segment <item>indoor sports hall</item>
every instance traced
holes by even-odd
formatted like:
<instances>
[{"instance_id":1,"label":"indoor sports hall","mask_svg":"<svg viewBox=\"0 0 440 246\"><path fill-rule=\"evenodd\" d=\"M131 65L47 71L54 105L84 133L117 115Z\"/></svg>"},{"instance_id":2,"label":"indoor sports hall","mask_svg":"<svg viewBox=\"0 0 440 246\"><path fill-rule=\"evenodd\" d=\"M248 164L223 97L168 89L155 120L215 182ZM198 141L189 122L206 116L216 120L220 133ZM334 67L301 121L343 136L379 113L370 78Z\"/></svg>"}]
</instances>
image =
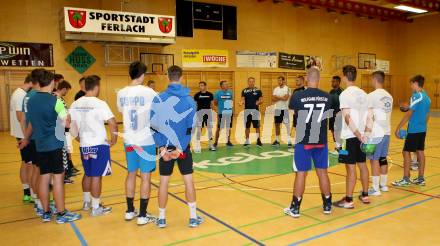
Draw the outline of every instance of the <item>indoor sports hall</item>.
<instances>
[{"instance_id":1,"label":"indoor sports hall","mask_svg":"<svg viewBox=\"0 0 440 246\"><path fill-rule=\"evenodd\" d=\"M74 0L0 0L0 21L0 241L5 245L348 245L367 243L381 245L440 245L440 40L440 0ZM128 140L141 138L148 134L150 159L142 157L147 149ZM228 124L222 124L217 142L216 131L227 110L232 121L228 140ZM100 148L84 144L87 138L91 142L104 139ZM389 129L374 135L382 119ZM199 117L200 108L212 112L207 120ZM259 119L247 115L248 110L258 110ZM133 153L138 155L138 169L133 169ZM146 178L150 180L149 195L144 195ZM149 101L132 96L151 93ZM96 175L97 165L104 165L104 173ZM145 131L137 131L138 122L144 122ZM373 97L378 89L388 97ZM303 104L315 100L325 100L323 104ZM357 107L364 109L364 118L358 116ZM339 118L324 109L340 111ZM148 160L150 169L144 172L142 167ZM305 134L308 144L297 139ZM315 132L320 142L311 142ZM348 94L354 87L360 94ZM140 115L135 107L148 111ZM125 98L122 91L131 87ZM47 147L60 143L56 150ZM103 154L105 163L98 162ZM286 115L279 117L279 109ZM334 133L327 129L334 125Z\"/></svg>"}]
</instances>

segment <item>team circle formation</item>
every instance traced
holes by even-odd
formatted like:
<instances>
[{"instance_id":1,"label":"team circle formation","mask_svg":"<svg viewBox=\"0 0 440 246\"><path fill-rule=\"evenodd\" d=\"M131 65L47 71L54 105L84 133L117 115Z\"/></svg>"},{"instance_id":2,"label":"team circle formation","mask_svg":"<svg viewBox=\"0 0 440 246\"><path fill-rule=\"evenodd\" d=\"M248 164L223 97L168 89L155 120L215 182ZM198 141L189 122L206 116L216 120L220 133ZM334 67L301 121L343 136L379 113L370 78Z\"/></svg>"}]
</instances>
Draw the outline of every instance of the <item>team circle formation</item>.
<instances>
[{"instance_id":1,"label":"team circle formation","mask_svg":"<svg viewBox=\"0 0 440 246\"><path fill-rule=\"evenodd\" d=\"M331 82L331 92L320 90L321 79L319 67L309 67L305 76L297 76L295 88L289 88L283 75L277 78L278 85L271 94L276 138L269 143L263 143L260 133L263 92L255 86L257 80L251 76L247 80L248 86L237 97L229 87L229 81L218 81L221 90L211 93L205 81L199 83L200 91L191 96L190 89L182 84L183 70L178 66L170 66L167 71L169 85L163 92L155 92L155 81L150 81L144 86L147 67L144 63L137 61L130 64L128 70L131 83L116 92L116 102L107 102L99 99L101 77L97 75L85 76L79 81L81 89L75 96L75 101L69 106L63 99L73 86L61 76L44 69L34 69L26 78L24 82L11 96L11 135L16 138L23 163L20 170L23 186L23 202L34 203L34 210L43 222L55 221L61 224L81 219L81 214L70 211L65 207L64 185L72 183L71 178L81 172L72 163L73 142L77 140L84 173L82 177L83 205L82 210L90 212L90 216L103 216L111 213L112 208L104 205L101 199L103 177L112 175L112 164L122 165L111 160L110 148L116 148L117 141L122 141L125 153L127 174L125 180L126 214L116 215L127 221L135 220L138 225L153 223L162 229L167 226L166 211L170 178L176 164L182 176L189 213L188 227L199 227L205 219L198 214L193 174L193 156L205 151L218 151L222 129L225 135L225 148L261 148L265 144L278 148L286 142L288 148L293 151L292 170L295 175L291 202L282 212L288 216L299 218L305 189L307 173L314 169L319 180L323 213L330 215L334 208L355 209L355 203L371 204L370 196L378 196L389 191L389 186L402 187L413 185L424 186L425 155L424 150L431 101L424 89L424 77L420 75L413 76L408 82L412 90L411 98L400 106L403 116L396 128L391 128L393 96L384 89L385 75L382 71L372 72L370 84L375 89L368 94L356 85L357 70L353 65L347 65L342 68L342 76L333 76ZM339 162L346 165L346 194L339 199L333 199L330 180L328 175L329 157L332 153L338 156ZM403 156L403 175L401 179L388 183L388 152L391 138L404 139ZM151 192L151 177L158 167L160 179L158 190L158 214L147 213ZM244 121L244 145L231 141L231 132L234 120ZM115 104L123 117L123 129L119 131L117 122L109 104ZM243 118L235 118L234 97L239 99L238 105L243 109ZM206 128L208 138L207 147L202 149L202 128ZM139 177L139 207L135 207L136 181ZM361 186L360 194L355 190L358 167ZM328 134L332 137L336 149L329 150ZM251 139L251 127L255 130L256 142L254 147ZM411 179L410 169L418 170L418 176ZM281 139L282 125L286 131L285 142Z\"/></svg>"}]
</instances>

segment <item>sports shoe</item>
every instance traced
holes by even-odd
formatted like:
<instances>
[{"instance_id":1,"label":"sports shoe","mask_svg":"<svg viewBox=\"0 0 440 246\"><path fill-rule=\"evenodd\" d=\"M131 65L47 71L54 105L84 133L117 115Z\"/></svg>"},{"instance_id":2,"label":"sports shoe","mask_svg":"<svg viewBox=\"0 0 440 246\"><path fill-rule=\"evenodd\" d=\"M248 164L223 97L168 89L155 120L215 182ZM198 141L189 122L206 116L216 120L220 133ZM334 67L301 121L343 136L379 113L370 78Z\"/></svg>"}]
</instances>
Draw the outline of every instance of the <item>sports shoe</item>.
<instances>
[{"instance_id":1,"label":"sports shoe","mask_svg":"<svg viewBox=\"0 0 440 246\"><path fill-rule=\"evenodd\" d=\"M137 211L133 211L131 212L126 212L125 215L125 219L126 221L130 221L134 219L134 218L138 216L138 212Z\"/></svg>"},{"instance_id":2,"label":"sports shoe","mask_svg":"<svg viewBox=\"0 0 440 246\"><path fill-rule=\"evenodd\" d=\"M157 227L161 228L165 228L166 226L166 219L158 219L156 222Z\"/></svg>"},{"instance_id":3,"label":"sports shoe","mask_svg":"<svg viewBox=\"0 0 440 246\"><path fill-rule=\"evenodd\" d=\"M368 196L363 196L362 194L358 196L359 200L363 203L366 204L370 204L370 200Z\"/></svg>"},{"instance_id":4,"label":"sports shoe","mask_svg":"<svg viewBox=\"0 0 440 246\"><path fill-rule=\"evenodd\" d=\"M343 198L339 201L333 203L333 205L340 208L353 209L354 207L354 203L353 201L349 202L346 201L346 197Z\"/></svg>"},{"instance_id":5,"label":"sports shoe","mask_svg":"<svg viewBox=\"0 0 440 246\"><path fill-rule=\"evenodd\" d=\"M416 161L412 161L411 164L411 170L416 171L417 171L419 167L419 163Z\"/></svg>"},{"instance_id":6,"label":"sports shoe","mask_svg":"<svg viewBox=\"0 0 440 246\"><path fill-rule=\"evenodd\" d=\"M259 137L257 140L256 146L257 144L258 147L262 147L263 145Z\"/></svg>"},{"instance_id":7,"label":"sports shoe","mask_svg":"<svg viewBox=\"0 0 440 246\"><path fill-rule=\"evenodd\" d=\"M151 215L147 214L147 216L145 217L138 217L137 221L137 225L144 225L152 222L156 222L157 218Z\"/></svg>"},{"instance_id":8,"label":"sports shoe","mask_svg":"<svg viewBox=\"0 0 440 246\"><path fill-rule=\"evenodd\" d=\"M332 210L332 204L331 199L332 201L332 197L331 194L328 198L323 194L321 195L323 202L323 213L326 214L331 214Z\"/></svg>"},{"instance_id":9,"label":"sports shoe","mask_svg":"<svg viewBox=\"0 0 440 246\"><path fill-rule=\"evenodd\" d=\"M36 211L36 215L38 216L42 216L44 214L44 210L37 207Z\"/></svg>"},{"instance_id":10,"label":"sports shoe","mask_svg":"<svg viewBox=\"0 0 440 246\"><path fill-rule=\"evenodd\" d=\"M91 216L101 216L109 213L113 210L112 209L111 207L104 207L101 203L97 209L93 208L91 212Z\"/></svg>"},{"instance_id":11,"label":"sports shoe","mask_svg":"<svg viewBox=\"0 0 440 246\"><path fill-rule=\"evenodd\" d=\"M229 140L226 144L227 147L233 147L234 146ZM216 146L215 144L214 146Z\"/></svg>"},{"instance_id":12,"label":"sports shoe","mask_svg":"<svg viewBox=\"0 0 440 246\"><path fill-rule=\"evenodd\" d=\"M51 203L49 204L50 210L53 214L56 214L57 213L57 209L56 208L55 203Z\"/></svg>"},{"instance_id":13,"label":"sports shoe","mask_svg":"<svg viewBox=\"0 0 440 246\"><path fill-rule=\"evenodd\" d=\"M293 144L292 143L288 143L288 146L287 144L288 149L290 149L294 148Z\"/></svg>"},{"instance_id":14,"label":"sports shoe","mask_svg":"<svg viewBox=\"0 0 440 246\"><path fill-rule=\"evenodd\" d=\"M372 188L371 187L368 191L368 195L371 196L380 196L381 194L380 190L375 190Z\"/></svg>"},{"instance_id":15,"label":"sports shoe","mask_svg":"<svg viewBox=\"0 0 440 246\"><path fill-rule=\"evenodd\" d=\"M83 202L83 211L87 211L91 209L91 202Z\"/></svg>"},{"instance_id":16,"label":"sports shoe","mask_svg":"<svg viewBox=\"0 0 440 246\"><path fill-rule=\"evenodd\" d=\"M380 186L380 190L383 192L388 192L389 190L388 186L384 185L385 186Z\"/></svg>"},{"instance_id":17,"label":"sports shoe","mask_svg":"<svg viewBox=\"0 0 440 246\"><path fill-rule=\"evenodd\" d=\"M28 203L30 203L32 198L32 197L28 195L24 195L23 198L23 202Z\"/></svg>"},{"instance_id":18,"label":"sports shoe","mask_svg":"<svg viewBox=\"0 0 440 246\"><path fill-rule=\"evenodd\" d=\"M292 208L286 208L283 210L285 214L294 218L298 218L300 217L300 213L299 206L295 206Z\"/></svg>"},{"instance_id":19,"label":"sports shoe","mask_svg":"<svg viewBox=\"0 0 440 246\"><path fill-rule=\"evenodd\" d=\"M272 147L279 147L280 145L280 143L279 142L275 140L272 144Z\"/></svg>"},{"instance_id":20,"label":"sports shoe","mask_svg":"<svg viewBox=\"0 0 440 246\"><path fill-rule=\"evenodd\" d=\"M427 185L426 184L425 179L423 178L413 178L415 179L411 180L412 183L416 185L423 186Z\"/></svg>"},{"instance_id":21,"label":"sports shoe","mask_svg":"<svg viewBox=\"0 0 440 246\"><path fill-rule=\"evenodd\" d=\"M42 221L43 222L50 222L51 220L52 215L49 211L48 213L44 213L41 215Z\"/></svg>"},{"instance_id":22,"label":"sports shoe","mask_svg":"<svg viewBox=\"0 0 440 246\"><path fill-rule=\"evenodd\" d=\"M198 218L190 218L189 221L189 225L187 225L191 228L195 228L197 227L204 222L204 221L203 217L199 216L196 217Z\"/></svg>"},{"instance_id":23,"label":"sports shoe","mask_svg":"<svg viewBox=\"0 0 440 246\"><path fill-rule=\"evenodd\" d=\"M212 144L209 148L210 151L216 151L216 146L215 148Z\"/></svg>"},{"instance_id":24,"label":"sports shoe","mask_svg":"<svg viewBox=\"0 0 440 246\"><path fill-rule=\"evenodd\" d=\"M246 142L243 146L244 147L249 147L250 145L251 144Z\"/></svg>"},{"instance_id":25,"label":"sports shoe","mask_svg":"<svg viewBox=\"0 0 440 246\"><path fill-rule=\"evenodd\" d=\"M81 219L81 215L78 213L73 213L67 210L65 210L63 215L62 215L59 213L57 214L56 221L59 224L63 224L69 222L75 221Z\"/></svg>"},{"instance_id":26,"label":"sports shoe","mask_svg":"<svg viewBox=\"0 0 440 246\"><path fill-rule=\"evenodd\" d=\"M402 187L406 187L412 184L411 183L411 182L408 177L407 179L404 178L400 179L402 180L397 180L391 183L394 186Z\"/></svg>"}]
</instances>

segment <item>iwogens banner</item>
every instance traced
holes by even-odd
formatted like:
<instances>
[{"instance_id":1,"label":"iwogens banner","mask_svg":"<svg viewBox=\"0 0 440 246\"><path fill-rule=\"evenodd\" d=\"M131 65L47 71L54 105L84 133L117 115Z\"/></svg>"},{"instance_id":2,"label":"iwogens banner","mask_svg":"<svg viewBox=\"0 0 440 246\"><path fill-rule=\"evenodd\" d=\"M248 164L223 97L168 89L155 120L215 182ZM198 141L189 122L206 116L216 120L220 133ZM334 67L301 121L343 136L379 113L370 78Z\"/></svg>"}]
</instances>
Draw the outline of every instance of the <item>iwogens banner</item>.
<instances>
[{"instance_id":1,"label":"iwogens banner","mask_svg":"<svg viewBox=\"0 0 440 246\"><path fill-rule=\"evenodd\" d=\"M195 68L206 67L229 67L229 57L228 50L204 49L182 49L182 63L183 67Z\"/></svg>"}]
</instances>

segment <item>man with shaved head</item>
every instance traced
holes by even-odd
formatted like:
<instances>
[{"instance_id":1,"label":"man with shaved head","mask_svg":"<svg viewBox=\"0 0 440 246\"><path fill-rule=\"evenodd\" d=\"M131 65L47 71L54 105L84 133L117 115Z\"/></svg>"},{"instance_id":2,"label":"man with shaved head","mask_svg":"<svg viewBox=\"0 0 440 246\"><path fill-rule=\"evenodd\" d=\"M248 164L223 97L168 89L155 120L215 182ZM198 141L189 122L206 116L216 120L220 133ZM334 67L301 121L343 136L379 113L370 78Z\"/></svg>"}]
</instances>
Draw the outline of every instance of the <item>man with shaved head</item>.
<instances>
[{"instance_id":1,"label":"man with shaved head","mask_svg":"<svg viewBox=\"0 0 440 246\"><path fill-rule=\"evenodd\" d=\"M312 167L312 160L315 167L318 178L322 195L324 214L330 214L332 209L330 183L327 171L328 165L327 128L327 119L332 115L330 101L330 95L322 90L318 89L320 74L319 70L312 66L307 72L308 87L304 90L298 92L293 95L289 103L289 108L293 110L297 116L297 129L295 139L295 148L293 165L293 169L296 174L295 177L293 197L290 206L284 210L284 214L297 218L300 216L300 207L305 188L305 184L307 173Z\"/></svg>"}]
</instances>

